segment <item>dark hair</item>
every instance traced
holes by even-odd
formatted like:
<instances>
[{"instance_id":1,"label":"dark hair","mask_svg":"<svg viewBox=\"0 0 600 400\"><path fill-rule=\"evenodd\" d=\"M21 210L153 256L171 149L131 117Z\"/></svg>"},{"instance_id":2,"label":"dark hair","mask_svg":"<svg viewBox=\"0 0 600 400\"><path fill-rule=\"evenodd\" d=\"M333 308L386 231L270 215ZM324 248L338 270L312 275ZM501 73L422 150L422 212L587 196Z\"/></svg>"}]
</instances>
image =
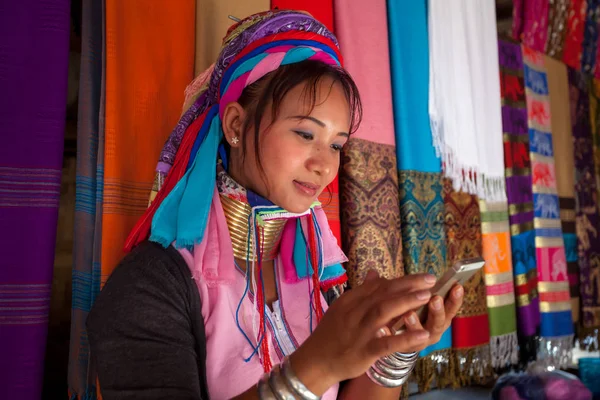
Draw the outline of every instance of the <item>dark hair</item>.
<instances>
[{"instance_id":1,"label":"dark hair","mask_svg":"<svg viewBox=\"0 0 600 400\"><path fill-rule=\"evenodd\" d=\"M276 120L281 103L287 94L298 85L305 84L303 95L310 103L310 110L316 106L319 84L323 78L332 78L332 85L336 83L341 85L350 106L351 119L350 134L356 131L362 118L362 106L357 86L347 71L339 67L329 65L322 62L311 60L306 60L302 62L285 65L270 73L244 89L238 101L247 112L247 117L243 127L242 144L242 162L247 153L246 136L250 129L254 129L254 150L256 154L259 170L264 174L260 156L260 127L264 113L269 103L271 104L272 118L271 123Z\"/></svg>"}]
</instances>

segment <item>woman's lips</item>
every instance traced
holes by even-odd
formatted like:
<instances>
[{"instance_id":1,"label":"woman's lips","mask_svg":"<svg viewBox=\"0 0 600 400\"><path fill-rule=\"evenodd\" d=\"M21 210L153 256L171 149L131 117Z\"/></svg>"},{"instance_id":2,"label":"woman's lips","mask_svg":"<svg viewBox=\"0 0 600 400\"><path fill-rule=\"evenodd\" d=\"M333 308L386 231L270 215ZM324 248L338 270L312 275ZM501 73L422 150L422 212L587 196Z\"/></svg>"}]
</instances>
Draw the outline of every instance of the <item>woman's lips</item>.
<instances>
[{"instance_id":1,"label":"woman's lips","mask_svg":"<svg viewBox=\"0 0 600 400\"><path fill-rule=\"evenodd\" d=\"M310 197L315 197L318 192L319 186L308 182L303 182L295 180L294 179L294 183L297 189L303 194Z\"/></svg>"}]
</instances>

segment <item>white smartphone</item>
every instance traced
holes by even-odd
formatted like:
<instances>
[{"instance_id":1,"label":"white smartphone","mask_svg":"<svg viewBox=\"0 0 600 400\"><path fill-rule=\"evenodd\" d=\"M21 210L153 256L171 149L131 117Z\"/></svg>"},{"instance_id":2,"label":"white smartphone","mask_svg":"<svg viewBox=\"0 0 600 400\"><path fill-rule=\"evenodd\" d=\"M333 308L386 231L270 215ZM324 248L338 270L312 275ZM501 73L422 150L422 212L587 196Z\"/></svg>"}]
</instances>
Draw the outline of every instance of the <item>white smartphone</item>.
<instances>
[{"instance_id":1,"label":"white smartphone","mask_svg":"<svg viewBox=\"0 0 600 400\"><path fill-rule=\"evenodd\" d=\"M480 257L460 260L455 262L452 268L448 269L431 290L432 296L440 296L445 299L449 291L457 284L463 285L478 271L485 265L484 259ZM391 331L397 334L403 332L404 323L404 319L400 319L392 326ZM427 304L415 311L422 324L426 321Z\"/></svg>"}]
</instances>

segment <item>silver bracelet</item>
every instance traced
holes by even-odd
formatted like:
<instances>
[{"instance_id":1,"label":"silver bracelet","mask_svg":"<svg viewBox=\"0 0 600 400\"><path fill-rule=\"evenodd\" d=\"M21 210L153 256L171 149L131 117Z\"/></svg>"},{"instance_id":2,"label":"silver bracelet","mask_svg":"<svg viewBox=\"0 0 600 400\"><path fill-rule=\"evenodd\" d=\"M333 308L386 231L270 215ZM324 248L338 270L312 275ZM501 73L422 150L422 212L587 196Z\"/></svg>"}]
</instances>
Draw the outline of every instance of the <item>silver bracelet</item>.
<instances>
[{"instance_id":1,"label":"silver bracelet","mask_svg":"<svg viewBox=\"0 0 600 400\"><path fill-rule=\"evenodd\" d=\"M395 353L377 360L367 371L367 376L374 382L382 386L391 388L400 386L406 382L416 363L418 357L418 353Z\"/></svg>"},{"instance_id":2,"label":"silver bracelet","mask_svg":"<svg viewBox=\"0 0 600 400\"><path fill-rule=\"evenodd\" d=\"M269 378L270 374L264 374L258 382L257 387L258 395L260 400L278 400L277 397L271 388L269 384Z\"/></svg>"},{"instance_id":3,"label":"silver bracelet","mask_svg":"<svg viewBox=\"0 0 600 400\"><path fill-rule=\"evenodd\" d=\"M286 357L283 362L281 369L281 373L286 382L289 387L293 389L296 394L303 400L319 400L322 398L316 395L309 390L297 377L293 371L288 357Z\"/></svg>"},{"instance_id":4,"label":"silver bracelet","mask_svg":"<svg viewBox=\"0 0 600 400\"><path fill-rule=\"evenodd\" d=\"M281 374L280 366L275 366L271 373L269 377L269 385L278 400L296 400L296 396L288 386L284 380L283 376Z\"/></svg>"}]
</instances>

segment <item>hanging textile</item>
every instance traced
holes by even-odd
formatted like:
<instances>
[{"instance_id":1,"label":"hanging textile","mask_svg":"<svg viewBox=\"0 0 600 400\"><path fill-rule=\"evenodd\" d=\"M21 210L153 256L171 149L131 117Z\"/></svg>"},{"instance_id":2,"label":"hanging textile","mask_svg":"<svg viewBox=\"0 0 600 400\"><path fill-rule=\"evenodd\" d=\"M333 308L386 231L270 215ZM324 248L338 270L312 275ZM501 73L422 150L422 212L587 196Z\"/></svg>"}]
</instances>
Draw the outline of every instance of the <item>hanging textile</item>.
<instances>
[{"instance_id":1,"label":"hanging textile","mask_svg":"<svg viewBox=\"0 0 600 400\"><path fill-rule=\"evenodd\" d=\"M546 46L546 53L550 56L558 59L562 59L564 47L567 20L570 0L549 0L548 25L548 30Z\"/></svg>"},{"instance_id":2,"label":"hanging textile","mask_svg":"<svg viewBox=\"0 0 600 400\"><path fill-rule=\"evenodd\" d=\"M443 218L443 203L441 177L441 163L433 147L428 112L428 49L426 0L403 2L388 1L388 20L394 113L397 162L399 173L400 203L404 273L409 274L428 272L440 277L446 269L446 251ZM424 392L435 386L440 388L452 385L454 380L454 359L451 353L452 338L450 327L438 343L422 351L414 372L420 391ZM410 35L411 40L405 40Z\"/></svg>"},{"instance_id":3,"label":"hanging textile","mask_svg":"<svg viewBox=\"0 0 600 400\"><path fill-rule=\"evenodd\" d=\"M525 96L522 53L520 45L505 41L499 41L499 54L501 89L505 171L511 238L511 250L516 298L519 346L520 352L519 357L521 364L525 366L536 357L536 336L539 325L539 308L537 294L537 276L535 252L535 236L533 230L533 198L531 180L531 166L529 152L529 142Z\"/></svg>"},{"instance_id":4,"label":"hanging textile","mask_svg":"<svg viewBox=\"0 0 600 400\"><path fill-rule=\"evenodd\" d=\"M494 1L488 0L473 2L466 0L431 1L428 6L429 52L430 56L429 111L435 147L442 160L445 175L451 179L455 190L478 195L480 199L491 201L503 201L505 197L504 166L501 158L497 157L497 149L502 148L501 129L500 104L498 76L496 19Z\"/></svg>"},{"instance_id":5,"label":"hanging textile","mask_svg":"<svg viewBox=\"0 0 600 400\"><path fill-rule=\"evenodd\" d=\"M580 336L582 347L589 349L598 349L598 330L600 326L599 304L600 300L600 220L598 211L596 181L593 154L593 143L590 122L590 106L587 82L582 73L569 69L569 77L575 171L576 175L575 187L576 195L576 230L578 241L578 262L580 274L580 285L582 330Z\"/></svg>"},{"instance_id":6,"label":"hanging textile","mask_svg":"<svg viewBox=\"0 0 600 400\"><path fill-rule=\"evenodd\" d=\"M569 85L567 71L567 67L562 63L549 57L544 57L544 63L546 68L550 98L550 110L552 130L552 145L555 159L561 162L555 163L557 192L559 197L560 217L566 256L571 302L572 319L575 327L578 323L580 304L579 271L577 260L577 239L575 225L575 172L573 143L569 97Z\"/></svg>"},{"instance_id":7,"label":"hanging textile","mask_svg":"<svg viewBox=\"0 0 600 400\"><path fill-rule=\"evenodd\" d=\"M490 333L490 347L492 366L500 373L518 364L518 348L515 301L510 241L510 233L507 202L498 202L492 203L480 200L479 205L481 216L482 246L482 255L486 262L484 270Z\"/></svg>"},{"instance_id":8,"label":"hanging textile","mask_svg":"<svg viewBox=\"0 0 600 400\"><path fill-rule=\"evenodd\" d=\"M563 56L562 61L572 68L579 69L581 64L582 48L586 18L586 13L587 9L586 4L586 0L571 0L568 13Z\"/></svg>"},{"instance_id":9,"label":"hanging textile","mask_svg":"<svg viewBox=\"0 0 600 400\"><path fill-rule=\"evenodd\" d=\"M298 10L302 10L308 12L316 19L323 23L329 30L335 34L334 28L333 9L333 0L271 0L271 8ZM339 177L336 177L323 193L319 196L319 200L322 204L328 220L332 232L337 239L340 246L342 245L341 234L339 191Z\"/></svg>"},{"instance_id":10,"label":"hanging textile","mask_svg":"<svg viewBox=\"0 0 600 400\"><path fill-rule=\"evenodd\" d=\"M314 18L322 23L331 31L335 33L334 28L333 0L271 0L271 8L277 8L281 10L285 9L306 11L311 14Z\"/></svg>"},{"instance_id":11,"label":"hanging textile","mask_svg":"<svg viewBox=\"0 0 600 400\"><path fill-rule=\"evenodd\" d=\"M103 153L104 133L100 129L100 122L103 118L100 113L103 84L104 49L103 42L103 1L83 0L82 5L82 43L78 114L75 225L73 252L71 333L69 367L69 394L71 398L84 399L94 398L96 391L96 376L94 366L91 362L85 324L89 312L97 294L100 290L100 258L101 240Z\"/></svg>"},{"instance_id":12,"label":"hanging textile","mask_svg":"<svg viewBox=\"0 0 600 400\"><path fill-rule=\"evenodd\" d=\"M573 335L570 294L565 251L560 219L553 151L549 93L543 55L523 46L525 88L528 117L534 212L535 243L538 278L538 289L540 305L540 345L538 351L538 361L545 365L551 365L557 368L565 368L570 364Z\"/></svg>"},{"instance_id":13,"label":"hanging textile","mask_svg":"<svg viewBox=\"0 0 600 400\"><path fill-rule=\"evenodd\" d=\"M592 132L595 174L596 178L596 187L598 195L597 199L600 199L600 81L594 79L591 84L590 91L590 112Z\"/></svg>"},{"instance_id":14,"label":"hanging textile","mask_svg":"<svg viewBox=\"0 0 600 400\"><path fill-rule=\"evenodd\" d=\"M339 0L334 3L335 26L346 68L353 77L359 89L363 105L363 118L360 127L352 136L343 150L340 177L340 198L342 213L343 247L349 259L347 270L350 286L361 284L368 270L374 269L382 276L388 278L403 276L397 165L392 108L392 102L385 0L376 0L369 2Z\"/></svg>"},{"instance_id":15,"label":"hanging textile","mask_svg":"<svg viewBox=\"0 0 600 400\"><path fill-rule=\"evenodd\" d=\"M43 371L50 303L58 212L60 195L67 96L67 78L70 25L70 2L66 0L48 1L25 0L18 2L2 2L0 18L0 119L2 126L2 144L0 148L0 231L3 235L0 247L2 258L0 265L0 398L32 400L42 398Z\"/></svg>"},{"instance_id":16,"label":"hanging textile","mask_svg":"<svg viewBox=\"0 0 600 400\"><path fill-rule=\"evenodd\" d=\"M486 289L483 270L477 272L464 286L465 293L463 305L453 321L452 326L453 347L457 360L456 378L460 386L466 386L485 383L493 374L491 362L489 321L487 312ZM447 178L443 181L444 205L445 213L444 217L447 251L447 269L459 260L481 256L482 252L480 211L477 197L467 193L454 191L452 182Z\"/></svg>"},{"instance_id":17,"label":"hanging textile","mask_svg":"<svg viewBox=\"0 0 600 400\"><path fill-rule=\"evenodd\" d=\"M592 74L594 71L596 61L598 45L598 19L600 16L600 0L586 0L587 6L583 39L582 45L581 66L581 71L587 74Z\"/></svg>"},{"instance_id":18,"label":"hanging textile","mask_svg":"<svg viewBox=\"0 0 600 400\"><path fill-rule=\"evenodd\" d=\"M548 37L549 17L550 7L549 0L521 0L519 10L521 13L518 20L522 22L518 29L513 23L513 36L527 46L542 52L545 50Z\"/></svg>"},{"instance_id":19,"label":"hanging textile","mask_svg":"<svg viewBox=\"0 0 600 400\"><path fill-rule=\"evenodd\" d=\"M182 94L186 85L193 78L194 20L195 1L191 0L181 1L175 9L169 0L155 1L151 4L141 0L126 1L106 0L106 34L111 40L112 45L107 46L106 75L105 169L103 195L102 237L112 239L102 241L101 262L103 284L123 255L123 245L128 234L147 207L153 180L152 166L146 160L157 158L170 131L177 122L180 115Z\"/></svg>"},{"instance_id":20,"label":"hanging textile","mask_svg":"<svg viewBox=\"0 0 600 400\"><path fill-rule=\"evenodd\" d=\"M217 58L221 49L222 41L228 30L235 22L228 17L230 15L236 18L241 19L253 14L269 10L270 4L270 0L246 0L242 1L236 0L195 0L195 69L194 77L198 75L207 69ZM188 54L194 54L192 50ZM186 38L187 41L192 38Z\"/></svg>"}]
</instances>

